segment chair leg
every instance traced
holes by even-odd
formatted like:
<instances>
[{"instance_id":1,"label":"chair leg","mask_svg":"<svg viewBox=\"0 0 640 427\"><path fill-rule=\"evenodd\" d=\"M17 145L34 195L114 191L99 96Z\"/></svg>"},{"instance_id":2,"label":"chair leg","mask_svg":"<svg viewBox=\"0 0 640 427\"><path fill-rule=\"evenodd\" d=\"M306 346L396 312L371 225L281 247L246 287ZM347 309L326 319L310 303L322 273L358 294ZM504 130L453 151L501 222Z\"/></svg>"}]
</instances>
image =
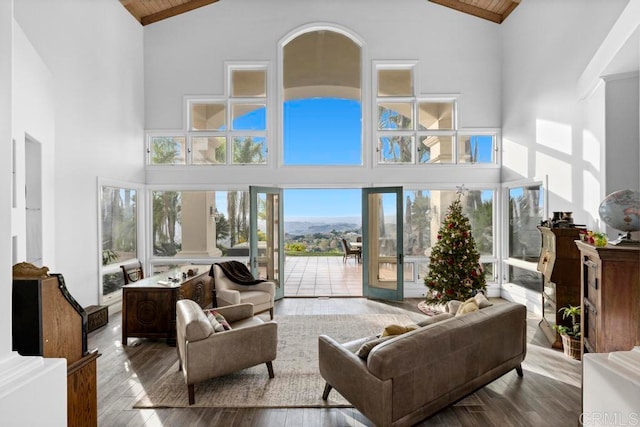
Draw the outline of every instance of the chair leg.
<instances>
[{"instance_id":1,"label":"chair leg","mask_svg":"<svg viewBox=\"0 0 640 427\"><path fill-rule=\"evenodd\" d=\"M517 373L517 374L519 377L523 377L523 372L521 364L520 364L515 368Z\"/></svg>"},{"instance_id":2,"label":"chair leg","mask_svg":"<svg viewBox=\"0 0 640 427\"><path fill-rule=\"evenodd\" d=\"M332 386L328 383L325 383L324 391L323 392L322 399L326 401L331 390L332 390Z\"/></svg>"},{"instance_id":3,"label":"chair leg","mask_svg":"<svg viewBox=\"0 0 640 427\"><path fill-rule=\"evenodd\" d=\"M193 405L195 403L195 399L194 384L189 384L188 387L188 393L189 405Z\"/></svg>"},{"instance_id":4,"label":"chair leg","mask_svg":"<svg viewBox=\"0 0 640 427\"><path fill-rule=\"evenodd\" d=\"M274 311L273 307L269 309L270 319L273 320L274 318Z\"/></svg>"},{"instance_id":5,"label":"chair leg","mask_svg":"<svg viewBox=\"0 0 640 427\"><path fill-rule=\"evenodd\" d=\"M267 362L266 363L268 369L269 377L270 378L274 378L274 373L272 363L271 361Z\"/></svg>"}]
</instances>

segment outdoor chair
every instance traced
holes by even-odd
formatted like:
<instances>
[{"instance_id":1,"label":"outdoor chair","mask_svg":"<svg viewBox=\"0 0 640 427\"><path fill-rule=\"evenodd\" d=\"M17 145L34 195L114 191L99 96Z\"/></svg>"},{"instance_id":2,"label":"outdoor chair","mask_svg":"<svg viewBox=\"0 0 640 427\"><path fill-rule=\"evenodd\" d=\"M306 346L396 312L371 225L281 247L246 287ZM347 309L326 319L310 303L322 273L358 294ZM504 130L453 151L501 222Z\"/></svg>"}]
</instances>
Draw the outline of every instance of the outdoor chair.
<instances>
[{"instance_id":1,"label":"outdoor chair","mask_svg":"<svg viewBox=\"0 0 640 427\"><path fill-rule=\"evenodd\" d=\"M348 241L342 237L341 241L343 249L343 262L345 262L346 263L349 257L353 257L357 263L359 263L361 258L361 251L360 249L352 248Z\"/></svg>"}]
</instances>

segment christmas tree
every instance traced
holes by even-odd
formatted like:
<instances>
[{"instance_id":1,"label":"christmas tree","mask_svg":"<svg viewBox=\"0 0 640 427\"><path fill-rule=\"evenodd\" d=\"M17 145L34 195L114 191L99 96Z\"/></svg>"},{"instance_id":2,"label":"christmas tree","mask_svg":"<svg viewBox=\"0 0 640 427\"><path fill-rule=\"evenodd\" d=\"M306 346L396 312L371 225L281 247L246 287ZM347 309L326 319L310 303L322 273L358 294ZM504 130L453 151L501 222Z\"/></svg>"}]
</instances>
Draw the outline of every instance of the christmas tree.
<instances>
[{"instance_id":1,"label":"christmas tree","mask_svg":"<svg viewBox=\"0 0 640 427\"><path fill-rule=\"evenodd\" d=\"M457 300L464 301L473 296L479 291L484 290L486 286L486 281L479 260L480 256L471 232L469 219L463 214L459 196L449 207L445 218L438 232L437 241L433 246L430 259L429 271L424 280L428 290L425 300L426 304L443 304L451 300Z\"/></svg>"}]
</instances>

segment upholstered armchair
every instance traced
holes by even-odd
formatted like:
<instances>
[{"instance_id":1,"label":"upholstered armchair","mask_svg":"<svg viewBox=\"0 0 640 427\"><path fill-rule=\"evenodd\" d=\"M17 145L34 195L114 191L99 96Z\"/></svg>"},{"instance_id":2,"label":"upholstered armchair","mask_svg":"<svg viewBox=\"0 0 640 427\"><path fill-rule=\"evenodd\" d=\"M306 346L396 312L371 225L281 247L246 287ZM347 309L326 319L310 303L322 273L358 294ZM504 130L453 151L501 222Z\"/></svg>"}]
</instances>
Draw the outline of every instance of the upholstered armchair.
<instances>
[{"instance_id":1,"label":"upholstered armchair","mask_svg":"<svg viewBox=\"0 0 640 427\"><path fill-rule=\"evenodd\" d=\"M177 348L179 357L180 367L187 385L190 405L195 404L195 389L194 384L263 363L267 364L269 379L274 377L272 362L276 358L277 342L277 325L275 321L266 321L254 316L253 306L249 304L234 305L215 309L228 323L232 329L217 331L205 312L194 300L182 299L176 303Z\"/></svg>"},{"instance_id":2,"label":"upholstered armchair","mask_svg":"<svg viewBox=\"0 0 640 427\"><path fill-rule=\"evenodd\" d=\"M213 266L215 288L217 303L219 307L244 303L249 303L253 304L255 313L258 314L262 312L269 311L271 320L273 318L273 313L275 289L275 284L268 281L252 285L242 285L234 282L227 277L222 269L219 265L215 264Z\"/></svg>"}]
</instances>

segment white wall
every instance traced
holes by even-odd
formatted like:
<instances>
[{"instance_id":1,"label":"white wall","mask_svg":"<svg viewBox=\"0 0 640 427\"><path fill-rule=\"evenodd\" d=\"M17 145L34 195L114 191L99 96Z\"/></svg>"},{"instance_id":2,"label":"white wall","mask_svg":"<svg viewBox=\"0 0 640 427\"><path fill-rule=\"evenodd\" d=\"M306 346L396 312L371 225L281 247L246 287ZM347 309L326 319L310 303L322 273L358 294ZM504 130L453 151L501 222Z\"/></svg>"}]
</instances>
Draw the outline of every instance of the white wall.
<instances>
[{"instance_id":1,"label":"white wall","mask_svg":"<svg viewBox=\"0 0 640 427\"><path fill-rule=\"evenodd\" d=\"M640 115L640 91L639 78L637 73L605 77L606 98L605 102L606 114L606 136L605 181L605 195L619 190L630 189L640 192L640 175L637 160L640 156L640 129L638 119Z\"/></svg>"},{"instance_id":2,"label":"white wall","mask_svg":"<svg viewBox=\"0 0 640 427\"><path fill-rule=\"evenodd\" d=\"M12 119L14 118L13 105L18 92L14 87L14 79L19 78L14 69L25 58L18 52L13 52L16 43L22 43L22 34L13 19L13 1L2 1L0 5L0 169L1 173L0 182L0 273L3 285L0 291L0 299L2 306L0 310L0 378L0 411L5 425L39 425L62 426L66 425L66 362L62 359L44 359L40 357L22 357L12 351L11 265L12 261L12 198L13 190L12 179L13 159L12 138L15 127ZM33 401L39 402L37 411L33 410Z\"/></svg>"},{"instance_id":3,"label":"white wall","mask_svg":"<svg viewBox=\"0 0 640 427\"><path fill-rule=\"evenodd\" d=\"M604 142L601 157L601 166L600 199L612 192L625 188L636 189L640 188L640 170L637 160L640 156L640 90L638 79L640 72L640 0L629 0L619 17L589 62L578 81L578 94L585 104L596 105L603 111L601 120L604 125ZM600 223L599 228L608 233L610 238L616 237L619 232ZM593 211L597 212L598 203L592 203ZM640 232L632 233L632 238L639 238ZM598 223L599 218L593 221Z\"/></svg>"},{"instance_id":4,"label":"white wall","mask_svg":"<svg viewBox=\"0 0 640 427\"><path fill-rule=\"evenodd\" d=\"M458 106L460 127L500 127L500 64L499 25L422 0L384 1L299 0L277 0L266 2L259 0L236 0L217 3L145 27L145 127L150 130L186 129L183 121L184 95L224 95L224 61L260 61L269 63L271 99L276 100L279 42L295 30L313 23L330 24L347 30L364 42L364 111L370 111L372 60L414 60L418 62L416 81L418 94L460 94ZM297 187L303 186L316 187L327 183L326 172L309 173L309 168L238 168L216 167L193 170L186 173L178 168L147 172L147 184L160 184L168 182L189 184L234 183L244 186L258 182ZM393 184L455 183L476 184L499 182L499 173L494 169L471 173L461 172L460 167L441 166L434 168L401 168L343 167L330 169L331 183L337 186L363 186ZM374 150L371 139L370 115L365 114L365 158L372 159ZM274 142L282 140L277 133L277 103L272 103L273 115L269 124ZM276 147L271 147L269 153L272 158L276 156Z\"/></svg>"},{"instance_id":5,"label":"white wall","mask_svg":"<svg viewBox=\"0 0 640 427\"><path fill-rule=\"evenodd\" d=\"M573 211L576 223L596 224L598 216L591 206L585 206L585 199L594 193L600 201L603 175L603 159L597 153L605 142L600 131L590 134L591 123L586 121L585 115L595 109L581 102L577 88L579 78L629 0L594 0L590 1L568 0L560 2L552 0L535 0L521 3L502 25L501 31L503 51L503 124L503 182L525 178L549 179L549 211ZM593 182L585 180L584 171L593 172Z\"/></svg>"},{"instance_id":6,"label":"white wall","mask_svg":"<svg viewBox=\"0 0 640 427\"><path fill-rule=\"evenodd\" d=\"M0 361L11 354L11 328L6 326L11 324L11 289L7 284L11 282L12 238L11 240L12 172L12 77L13 59L12 55L13 35L13 1L0 2L0 282L6 285L0 287L0 325L4 325L0 329Z\"/></svg>"},{"instance_id":7,"label":"white wall","mask_svg":"<svg viewBox=\"0 0 640 427\"><path fill-rule=\"evenodd\" d=\"M64 275L70 292L82 306L98 303L99 287L98 269L100 246L98 237L97 177L140 183L144 181L143 126L143 60L142 27L119 2L108 0L85 2L70 0L21 0L15 4L15 19L51 74L54 100L54 152L43 161L44 179L50 191L43 207L51 228L45 231L45 265ZM32 116L16 118L23 130L29 134L43 126L41 117ZM36 100L28 98L38 95L33 90L21 87L18 105L28 105ZM19 69L17 75L33 73L28 69Z\"/></svg>"},{"instance_id":8,"label":"white wall","mask_svg":"<svg viewBox=\"0 0 640 427\"><path fill-rule=\"evenodd\" d=\"M55 191L54 160L55 120L55 104L53 76L25 35L20 25L16 23L14 34L14 67L16 71L13 81L14 94L13 113L13 137L16 142L16 189L25 189L25 139L27 135L41 145L42 165L42 196L43 242L55 243ZM16 191L16 205L12 212L12 234L18 240L13 256L18 262L26 260L25 191ZM43 244L43 265L50 265L54 260L54 244Z\"/></svg>"}]
</instances>

